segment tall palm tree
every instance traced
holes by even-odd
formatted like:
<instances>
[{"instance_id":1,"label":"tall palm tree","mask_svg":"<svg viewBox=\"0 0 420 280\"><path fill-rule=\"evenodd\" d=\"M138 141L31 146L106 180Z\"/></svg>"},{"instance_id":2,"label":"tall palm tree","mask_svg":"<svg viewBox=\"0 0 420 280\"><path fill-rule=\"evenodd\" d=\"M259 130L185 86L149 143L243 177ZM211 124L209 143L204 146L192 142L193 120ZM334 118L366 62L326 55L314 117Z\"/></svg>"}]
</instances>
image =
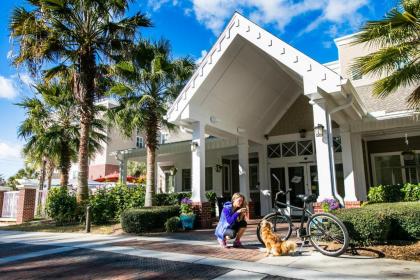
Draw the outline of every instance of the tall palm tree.
<instances>
[{"instance_id":1,"label":"tall palm tree","mask_svg":"<svg viewBox=\"0 0 420 280\"><path fill-rule=\"evenodd\" d=\"M80 117L80 143L78 153L79 175L77 196L79 202L88 199L88 177L89 137L94 116L94 99L102 93L98 87L98 81L101 77L100 62L118 59L131 43L139 28L151 26L150 19L141 13L137 13L132 16L125 16L131 0L26 0L29 8L19 7L14 9L9 26L12 38L18 43L19 51L12 62L17 66L25 64L33 74L52 65L44 75L48 78L54 77L58 74L69 76L72 80L72 89Z\"/></svg>"},{"instance_id":2,"label":"tall palm tree","mask_svg":"<svg viewBox=\"0 0 420 280\"><path fill-rule=\"evenodd\" d=\"M25 154L33 160L45 161L45 167L49 183L55 164L59 168L61 175L60 185L67 188L71 163L77 159L77 153L80 143L80 124L77 110L73 106L74 102L74 98L69 88L63 83L59 83L41 84L34 86L38 96L23 99L23 101L17 104L25 110L27 117L18 128L18 136L27 140L23 150ZM106 141L103 122L95 118L92 122L92 129L89 136L89 150L91 155L101 148L101 142Z\"/></svg>"},{"instance_id":3,"label":"tall palm tree","mask_svg":"<svg viewBox=\"0 0 420 280\"><path fill-rule=\"evenodd\" d=\"M368 21L355 38L354 44L365 44L378 50L364 56L356 59L352 66L352 70L361 75L372 74L382 77L374 85L373 93L378 96L384 97L393 92L400 87L405 86L415 86L414 90L409 97L408 102L413 107L418 107L420 104L420 0L400 0L399 5L388 12L382 20L372 21Z\"/></svg>"},{"instance_id":4,"label":"tall palm tree","mask_svg":"<svg viewBox=\"0 0 420 280\"><path fill-rule=\"evenodd\" d=\"M191 58L172 59L170 53L170 46L168 41L163 40L153 43L144 40L137 43L132 49L131 60L127 61L123 61L114 66L114 70L119 79L114 86L110 89L110 93L115 95L118 100L120 105L112 109L108 112L108 116L127 137L131 136L133 132L137 130L142 131L145 135L145 141L147 152L146 175L146 186L145 207L152 206L152 198L154 185L155 171L155 160L156 150L159 144L157 139L159 131L162 126L168 126L164 119L166 112L171 101L175 99L191 75L194 68L194 64Z\"/></svg>"}]
</instances>

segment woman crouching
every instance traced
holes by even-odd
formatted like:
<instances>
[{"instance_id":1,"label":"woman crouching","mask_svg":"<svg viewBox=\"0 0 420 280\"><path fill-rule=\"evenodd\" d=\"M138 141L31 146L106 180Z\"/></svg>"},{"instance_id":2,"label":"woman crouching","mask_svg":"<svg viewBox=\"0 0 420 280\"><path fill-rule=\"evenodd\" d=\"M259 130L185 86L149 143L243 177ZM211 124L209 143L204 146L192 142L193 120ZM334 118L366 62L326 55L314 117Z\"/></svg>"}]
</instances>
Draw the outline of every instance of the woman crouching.
<instances>
[{"instance_id":1,"label":"woman crouching","mask_svg":"<svg viewBox=\"0 0 420 280\"><path fill-rule=\"evenodd\" d=\"M219 218L219 222L215 230L215 234L219 243L223 248L227 248L227 239L235 239L235 240L232 246L236 248L243 247L240 240L244 233L248 222L245 221L245 216L247 211L245 197L239 193L235 193L232 197L231 202L226 202L223 207L223 209Z\"/></svg>"}]
</instances>

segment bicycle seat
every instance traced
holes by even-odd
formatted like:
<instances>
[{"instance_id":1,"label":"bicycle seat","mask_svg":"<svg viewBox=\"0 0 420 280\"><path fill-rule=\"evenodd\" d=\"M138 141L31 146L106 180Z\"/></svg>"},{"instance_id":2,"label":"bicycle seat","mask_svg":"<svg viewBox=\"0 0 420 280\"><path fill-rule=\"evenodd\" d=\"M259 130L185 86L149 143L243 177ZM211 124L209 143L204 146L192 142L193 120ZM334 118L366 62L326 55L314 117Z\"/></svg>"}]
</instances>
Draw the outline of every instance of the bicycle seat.
<instances>
[{"instance_id":1,"label":"bicycle seat","mask_svg":"<svg viewBox=\"0 0 420 280\"><path fill-rule=\"evenodd\" d=\"M303 202L308 203L316 202L317 198L317 196L315 194L307 195L300 194L300 195L295 196L303 201Z\"/></svg>"}]
</instances>

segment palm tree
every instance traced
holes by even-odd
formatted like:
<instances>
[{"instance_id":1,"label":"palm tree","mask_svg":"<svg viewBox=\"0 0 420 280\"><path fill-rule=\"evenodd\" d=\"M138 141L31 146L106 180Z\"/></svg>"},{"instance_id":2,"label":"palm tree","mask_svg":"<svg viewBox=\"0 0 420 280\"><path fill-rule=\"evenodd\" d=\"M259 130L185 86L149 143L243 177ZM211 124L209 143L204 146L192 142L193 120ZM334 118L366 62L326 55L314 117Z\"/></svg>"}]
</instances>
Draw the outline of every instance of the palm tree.
<instances>
[{"instance_id":1,"label":"palm tree","mask_svg":"<svg viewBox=\"0 0 420 280\"><path fill-rule=\"evenodd\" d=\"M144 133L147 152L146 175L146 186L145 207L152 206L152 198L154 185L155 171L155 154L158 147L158 132L162 126L168 126L168 124L164 119L168 106L172 100L174 100L194 70L194 64L191 58L172 59L170 55L170 47L168 41L162 40L155 43L147 41L140 41L133 48L130 61L123 61L114 66L114 70L120 80L110 89L110 93L115 95L118 100L120 105L112 109L108 112L108 116L122 132L125 136L130 137L134 131L138 130Z\"/></svg>"},{"instance_id":2,"label":"palm tree","mask_svg":"<svg viewBox=\"0 0 420 280\"><path fill-rule=\"evenodd\" d=\"M371 74L383 77L374 83L373 93L378 96L384 97L393 92L400 87L405 86L415 86L414 90L409 97L408 102L413 107L418 107L420 104L420 35L420 0L400 0L399 6L392 9L388 12L382 20L372 21L368 21L355 38L354 44L365 44L377 50L365 56L356 59L351 69L356 73L363 75Z\"/></svg>"},{"instance_id":3,"label":"palm tree","mask_svg":"<svg viewBox=\"0 0 420 280\"><path fill-rule=\"evenodd\" d=\"M150 20L143 14L137 13L132 16L125 16L131 0L27 0L29 8L23 7L16 7L12 14L10 24L11 37L19 45L19 51L12 62L17 66L25 64L34 75L47 67L54 65L43 74L49 79L59 74L72 78L72 90L80 118L80 143L78 153L79 174L77 196L79 202L88 199L88 179L89 137L94 116L94 99L102 93L97 83L101 76L101 62L119 58L132 42L139 28L151 26Z\"/></svg>"},{"instance_id":4,"label":"palm tree","mask_svg":"<svg viewBox=\"0 0 420 280\"><path fill-rule=\"evenodd\" d=\"M25 155L36 161L42 161L43 171L46 175L50 185L52 173L56 164L59 168L61 175L60 186L67 187L71 165L77 158L77 153L80 143L80 124L78 116L78 112L74 107L74 98L69 88L63 83L56 82L48 84L39 84L34 87L37 93L41 98L36 97L26 98L17 105L23 108L26 112L27 117L18 128L18 136L27 140L23 150ZM101 148L101 142L106 141L103 122L95 118L92 122L92 128L89 139L89 151L91 156Z\"/></svg>"}]
</instances>

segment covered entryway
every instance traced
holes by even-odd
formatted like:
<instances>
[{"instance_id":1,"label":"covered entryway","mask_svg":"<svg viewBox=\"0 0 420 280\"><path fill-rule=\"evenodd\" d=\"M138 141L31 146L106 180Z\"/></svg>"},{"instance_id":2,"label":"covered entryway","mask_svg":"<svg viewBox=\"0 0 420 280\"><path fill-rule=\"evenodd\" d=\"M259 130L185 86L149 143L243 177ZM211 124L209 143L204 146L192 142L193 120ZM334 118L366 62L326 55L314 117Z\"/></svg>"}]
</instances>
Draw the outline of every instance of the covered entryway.
<instances>
[{"instance_id":1,"label":"covered entryway","mask_svg":"<svg viewBox=\"0 0 420 280\"><path fill-rule=\"evenodd\" d=\"M191 155L192 199L199 205L206 203L205 193L206 143L205 139L208 135L224 139L234 139L237 143L237 162L239 177L239 191L245 195L248 200L252 200L249 177L250 168L249 155L251 146L257 150L259 181L259 189L269 189L271 177L268 166L267 151L270 139L269 133L295 102L302 99L305 104L310 104L312 121L310 132L314 137L315 161L318 167L316 171L319 184L319 199L337 196L337 190L335 178L332 126L333 120L347 138L343 141L350 141L350 135L345 135L348 121L360 119L364 112L357 101L353 96L354 90L350 82L343 79L336 73L305 55L240 15L236 13L219 39L203 60L198 69L172 106L167 115L168 121L192 131ZM293 184L297 192L307 192L310 169L305 166L288 166L285 175L285 185L289 186ZM351 200L357 200L354 194L354 181L353 162L350 145L344 154L347 160L343 160L346 176L346 195ZM226 176L222 186L228 191L228 186L232 187L232 177ZM223 171L231 173L231 164L223 163ZM260 205L262 212L267 212L271 204ZM313 134L313 127L317 127L317 134ZM267 198L261 196L261 202Z\"/></svg>"}]
</instances>

